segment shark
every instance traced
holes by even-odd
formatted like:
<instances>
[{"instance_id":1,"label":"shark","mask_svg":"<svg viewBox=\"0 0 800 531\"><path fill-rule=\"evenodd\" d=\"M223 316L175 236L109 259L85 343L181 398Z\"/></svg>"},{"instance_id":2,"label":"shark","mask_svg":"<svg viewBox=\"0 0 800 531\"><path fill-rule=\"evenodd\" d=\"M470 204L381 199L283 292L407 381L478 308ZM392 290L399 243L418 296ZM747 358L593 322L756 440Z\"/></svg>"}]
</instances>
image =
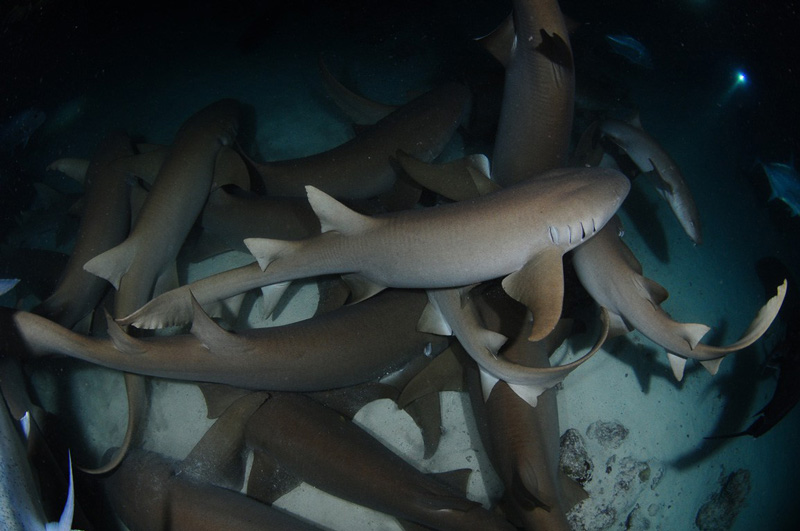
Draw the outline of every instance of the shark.
<instances>
[{"instance_id":1,"label":"shark","mask_svg":"<svg viewBox=\"0 0 800 531\"><path fill-rule=\"evenodd\" d=\"M488 399L499 381L504 381L511 390L532 407L536 407L538 398L544 391L560 383L571 372L593 356L605 342L607 327L591 350L576 361L559 367L526 367L497 355L508 338L501 334L488 329L482 323L470 292L471 286L463 288L428 290L429 304L420 319L418 329L429 332L455 336L464 349L478 365L480 373L484 397ZM551 324L548 328L555 329L556 324Z\"/></svg>"},{"instance_id":2,"label":"shark","mask_svg":"<svg viewBox=\"0 0 800 531\"><path fill-rule=\"evenodd\" d=\"M133 449L119 467L101 482L115 512L129 529L167 530L186 529L210 531L225 528L241 530L285 530L308 531L317 528L290 515L260 502L240 492L244 478L244 464L241 458L244 452L244 426L250 417L267 399L267 393L250 393L230 404L184 460L178 461L141 449Z\"/></svg>"},{"instance_id":3,"label":"shark","mask_svg":"<svg viewBox=\"0 0 800 531\"><path fill-rule=\"evenodd\" d=\"M658 193L669 205L686 234L697 244L702 243L702 230L700 216L692 194L677 164L658 142L642 128L637 116L629 123L612 119L604 120L600 125L600 132L624 150L642 172L652 172Z\"/></svg>"},{"instance_id":4,"label":"shark","mask_svg":"<svg viewBox=\"0 0 800 531\"><path fill-rule=\"evenodd\" d=\"M127 334L112 319L108 319L110 338L103 339L78 334L37 315L19 311L12 316L16 333L27 352L34 356L60 354L125 372L188 381L220 383L248 389L279 391L317 391L354 385L381 377L389 370L401 368L416 357L435 356L448 345L447 338L416 331L416 324L427 302L425 293L408 290L390 290L360 304L348 306L300 322L278 327L228 332L217 325L196 303L191 333L164 337L134 337Z\"/></svg>"},{"instance_id":5,"label":"shark","mask_svg":"<svg viewBox=\"0 0 800 531\"><path fill-rule=\"evenodd\" d=\"M179 248L201 211L210 191L217 154L222 147L233 143L238 127L239 104L235 100L225 99L213 103L194 114L180 128L150 192L129 235L125 241L86 262L83 267L87 271L107 280L120 292L133 292L128 296L138 301L143 297L150 298L156 279L167 272L167 267L175 258ZM127 306L132 303L117 301L117 305Z\"/></svg>"},{"instance_id":6,"label":"shark","mask_svg":"<svg viewBox=\"0 0 800 531\"><path fill-rule=\"evenodd\" d=\"M248 446L268 456L281 470L333 495L430 528L446 530L467 530L514 529L503 517L484 509L479 503L467 499L457 489L419 471L355 424L343 420L339 413L316 402L307 396L296 393L276 393L253 414L244 430ZM255 482L252 471L248 489Z\"/></svg>"},{"instance_id":7,"label":"shark","mask_svg":"<svg viewBox=\"0 0 800 531\"><path fill-rule=\"evenodd\" d=\"M653 64L652 57L649 51L641 42L627 34L609 34L604 37L614 53L624 58L633 64L649 69L653 69Z\"/></svg>"},{"instance_id":8,"label":"shark","mask_svg":"<svg viewBox=\"0 0 800 531\"><path fill-rule=\"evenodd\" d=\"M305 185L312 185L337 198L354 200L373 197L390 190L397 177L391 160L398 148L426 161L431 161L440 154L467 113L471 98L469 90L459 83L447 83L428 92L401 107L343 144L330 150L303 158L261 163L249 160L262 182L267 196L305 197Z\"/></svg>"},{"instance_id":9,"label":"shark","mask_svg":"<svg viewBox=\"0 0 800 531\"><path fill-rule=\"evenodd\" d=\"M592 297L608 314L612 329L616 335L635 329L652 341L666 350L670 365L677 380L682 379L687 358L698 360L712 375L716 373L724 356L748 347L762 336L776 317L785 297L787 287L786 280L777 289L777 293L760 309L743 335L734 343L723 346L713 346L699 342L711 328L701 323L682 323L673 320L659 305L669 296L667 290L655 281L644 276L642 266L621 238L622 226L618 217L614 217L595 237L573 251L572 255L574 268L583 286Z\"/></svg>"},{"instance_id":10,"label":"shark","mask_svg":"<svg viewBox=\"0 0 800 531\"><path fill-rule=\"evenodd\" d=\"M189 322L193 295L202 306L258 287L279 285L295 279L330 274L349 274L351 281L359 281L373 293L385 287L414 288L436 288L464 286L503 276L503 287L511 295L535 310L531 338L547 336L553 322L552 315L560 315L563 292L563 254L591 238L614 214L630 189L629 179L614 170L598 168L555 169L547 175L468 201L375 216L366 216L355 212L316 188L308 187L308 200L321 222L322 235L297 241L246 238L245 243L258 261L258 266L249 265L205 278L161 295L119 322L125 325L149 328Z\"/></svg>"},{"instance_id":11,"label":"shark","mask_svg":"<svg viewBox=\"0 0 800 531\"><path fill-rule=\"evenodd\" d=\"M573 57L566 23L556 0L513 0L513 25L515 37L506 67L503 101L492 160L492 176L501 187L566 164L572 125L575 82Z\"/></svg>"},{"instance_id":12,"label":"shark","mask_svg":"<svg viewBox=\"0 0 800 531\"><path fill-rule=\"evenodd\" d=\"M531 530L544 529L555 531L571 529L565 514L574 504L587 497L587 492L560 470L560 434L557 401L558 388L548 388L539 397L535 407L524 400L505 382L498 382L487 399L482 389L482 379L469 367L466 371L467 385L480 434L492 462L506 487L505 507L511 520L517 525ZM563 319L551 335L539 342L527 342L524 324L527 317L524 309L493 286L487 286L474 293L481 318L489 329L507 334L510 338L501 351L503 357L514 363L542 370L550 368L549 357L573 329L570 321Z\"/></svg>"},{"instance_id":13,"label":"shark","mask_svg":"<svg viewBox=\"0 0 800 531\"><path fill-rule=\"evenodd\" d=\"M126 176L110 167L110 163L122 157L133 154L133 146L128 135L118 130L109 134L101 143L94 158L88 166L85 181L84 206L75 246L57 287L51 295L33 310L69 328L95 308L108 287L106 281L84 270L83 265L89 260L123 242L128 234L131 216L130 197L130 188L126 180Z\"/></svg>"},{"instance_id":14,"label":"shark","mask_svg":"<svg viewBox=\"0 0 800 531\"><path fill-rule=\"evenodd\" d=\"M180 127L152 186L126 239L114 247L88 260L83 266L84 270L110 282L117 291L114 300L114 314L118 316L126 315L148 301L154 292L160 292L178 283L175 262L178 252L199 215L211 189L217 157L222 147L232 145L238 132L240 105L235 99L224 99L209 104L188 118ZM120 451L111 462L92 472L103 473L118 465L132 441L145 410L146 394L143 379L128 372L125 377L129 405L128 428Z\"/></svg>"},{"instance_id":15,"label":"shark","mask_svg":"<svg viewBox=\"0 0 800 531\"><path fill-rule=\"evenodd\" d=\"M768 179L771 189L770 200L778 199L786 204L789 208L793 217L800 215L800 178L792 160L790 163L761 163L762 168Z\"/></svg>"},{"instance_id":16,"label":"shark","mask_svg":"<svg viewBox=\"0 0 800 531\"><path fill-rule=\"evenodd\" d=\"M0 519L4 529L32 531L67 531L71 529L74 510L74 487L71 460L69 471L69 488L65 505L58 522L48 522L45 513L23 441L23 433L27 437L25 426L30 421L27 415L18 424L13 419L4 399L0 405Z\"/></svg>"}]
</instances>

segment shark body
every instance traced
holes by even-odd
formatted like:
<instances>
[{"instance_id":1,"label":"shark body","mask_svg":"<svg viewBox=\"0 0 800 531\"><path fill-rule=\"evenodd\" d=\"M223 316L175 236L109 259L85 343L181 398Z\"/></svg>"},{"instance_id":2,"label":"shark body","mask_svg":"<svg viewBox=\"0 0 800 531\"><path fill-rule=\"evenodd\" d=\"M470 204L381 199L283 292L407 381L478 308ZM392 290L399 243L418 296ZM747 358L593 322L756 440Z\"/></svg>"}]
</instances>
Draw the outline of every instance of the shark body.
<instances>
[{"instance_id":1,"label":"shark body","mask_svg":"<svg viewBox=\"0 0 800 531\"><path fill-rule=\"evenodd\" d=\"M732 344L725 346L712 346L699 342L709 330L707 325L696 323L682 323L675 321L659 306L668 296L667 290L654 281L642 275L642 266L620 238L621 223L615 217L596 237L573 251L573 263L580 281L597 303L609 313L613 328L622 333L635 329L667 351L670 364L677 379L681 379L687 358L697 359L710 373L715 374L724 356L747 347L761 337L777 315L786 293L786 283L778 287L777 294L763 306L741 338Z\"/></svg>"},{"instance_id":2,"label":"shark body","mask_svg":"<svg viewBox=\"0 0 800 531\"><path fill-rule=\"evenodd\" d=\"M56 290L33 311L66 327L70 328L95 308L108 286L105 280L84 270L83 265L89 260L121 243L127 237L131 218L130 188L126 180L126 175L112 168L111 163L119 158L134 154L132 144L127 135L121 132L109 134L98 149L94 158L88 166L85 181L85 204L75 246Z\"/></svg>"},{"instance_id":3,"label":"shark body","mask_svg":"<svg viewBox=\"0 0 800 531\"><path fill-rule=\"evenodd\" d=\"M191 317L191 292L202 305L259 287L312 276L353 273L378 287L423 288L457 287L504 276L504 287L512 296L537 309L558 313L563 292L563 253L586 241L609 220L627 194L630 186L628 179L612 169L556 169L547 176L469 201L373 217L358 214L316 189L309 187L309 200L321 222L323 235L299 241L249 239L244 242L256 257L263 272L253 265L215 275L164 294L122 320L122 323L148 328L188 322ZM534 315L534 337L547 334L551 316ZM555 296L550 307L543 303L549 296ZM541 282L544 274L549 282Z\"/></svg>"},{"instance_id":4,"label":"shark body","mask_svg":"<svg viewBox=\"0 0 800 531\"><path fill-rule=\"evenodd\" d=\"M366 301L290 325L230 333L222 329L197 308L191 333L166 337L134 338L125 334L113 320L109 321L111 339L90 338L70 331L34 314L19 311L13 317L17 331L28 350L35 354L59 354L77 358L118 370L140 374L182 380L221 383L249 389L281 391L316 391L353 385L383 376L388 370L400 368L415 357L436 354L446 347L447 340L439 336L417 332L416 324L427 300L423 293L410 291L390 291Z\"/></svg>"},{"instance_id":5,"label":"shark body","mask_svg":"<svg viewBox=\"0 0 800 531\"><path fill-rule=\"evenodd\" d=\"M793 163L788 164L782 163L762 163L762 167L769 181L771 189L770 200L774 199L778 199L785 203L789 208L792 216L796 216L800 215L800 177Z\"/></svg>"},{"instance_id":6,"label":"shark body","mask_svg":"<svg viewBox=\"0 0 800 531\"><path fill-rule=\"evenodd\" d=\"M574 66L567 28L557 0L514 0L513 5L514 14L513 25L515 36L506 68L503 102L492 161L492 176L502 187L537 174L566 164L573 115L574 87Z\"/></svg>"},{"instance_id":7,"label":"shark body","mask_svg":"<svg viewBox=\"0 0 800 531\"><path fill-rule=\"evenodd\" d=\"M362 199L372 197L390 190L396 179L396 172L390 162L397 150L403 150L425 161L430 161L440 154L465 115L470 101L470 92L461 84L449 83L427 93L401 107L341 146L321 153L297 159L253 164L263 183L266 193L271 196L305 197L305 185L312 185L335 197L343 199Z\"/></svg>"},{"instance_id":8,"label":"shark body","mask_svg":"<svg viewBox=\"0 0 800 531\"><path fill-rule=\"evenodd\" d=\"M637 123L632 124L612 119L602 121L600 128L601 132L624 150L642 172L653 172L656 179L656 187L660 195L669 205L687 235L697 244L702 243L702 231L699 213L691 192L683 177L677 164L658 142Z\"/></svg>"}]
</instances>

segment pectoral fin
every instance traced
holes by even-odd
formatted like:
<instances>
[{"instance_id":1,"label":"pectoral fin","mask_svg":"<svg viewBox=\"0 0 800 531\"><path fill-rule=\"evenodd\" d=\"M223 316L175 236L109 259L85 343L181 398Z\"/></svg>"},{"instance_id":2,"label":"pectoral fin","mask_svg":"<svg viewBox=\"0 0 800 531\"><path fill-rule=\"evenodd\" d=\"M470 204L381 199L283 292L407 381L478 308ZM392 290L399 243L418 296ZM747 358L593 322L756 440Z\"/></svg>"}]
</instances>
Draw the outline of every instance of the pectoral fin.
<instances>
[{"instance_id":1,"label":"pectoral fin","mask_svg":"<svg viewBox=\"0 0 800 531\"><path fill-rule=\"evenodd\" d=\"M564 284L562 250L557 247L552 247L535 256L520 269L504 278L502 284L505 291L513 298L527 306L533 315L533 328L529 337L529 341L537 341L546 337L556 326L561 316L564 292Z\"/></svg>"}]
</instances>

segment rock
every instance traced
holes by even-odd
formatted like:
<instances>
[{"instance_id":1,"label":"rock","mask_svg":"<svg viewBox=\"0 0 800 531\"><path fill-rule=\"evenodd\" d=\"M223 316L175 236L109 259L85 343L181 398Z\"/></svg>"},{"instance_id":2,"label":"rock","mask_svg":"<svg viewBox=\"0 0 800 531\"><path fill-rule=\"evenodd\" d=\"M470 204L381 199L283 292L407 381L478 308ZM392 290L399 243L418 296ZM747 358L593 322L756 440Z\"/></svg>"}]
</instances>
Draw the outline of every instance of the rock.
<instances>
[{"instance_id":1,"label":"rock","mask_svg":"<svg viewBox=\"0 0 800 531\"><path fill-rule=\"evenodd\" d=\"M593 463L586 450L584 440L578 431L574 429L569 429L561 436L560 443L561 450L560 457L560 468L566 475L580 484L584 485L591 480L594 467Z\"/></svg>"},{"instance_id":2,"label":"rock","mask_svg":"<svg viewBox=\"0 0 800 531\"><path fill-rule=\"evenodd\" d=\"M622 443L628 436L629 430L620 423L616 421L607 422L603 421L596 421L589 426L587 430L587 436L592 439L597 440L600 445L607 449L616 449L620 447Z\"/></svg>"},{"instance_id":3,"label":"rock","mask_svg":"<svg viewBox=\"0 0 800 531\"><path fill-rule=\"evenodd\" d=\"M645 461L638 461L631 457L626 457L619 461L619 471L614 486L614 492L616 497L622 492L629 491L636 486L637 490L641 490L640 485L647 482L650 478L650 466Z\"/></svg>"},{"instance_id":4,"label":"rock","mask_svg":"<svg viewBox=\"0 0 800 531\"><path fill-rule=\"evenodd\" d=\"M629 514L625 522L625 529L631 531L643 531L651 529L651 521L644 515L645 511L641 508L639 504L636 504L633 509Z\"/></svg>"},{"instance_id":5,"label":"rock","mask_svg":"<svg viewBox=\"0 0 800 531\"><path fill-rule=\"evenodd\" d=\"M750 491L750 474L748 470L740 469L720 479L721 487L719 491L711 494L707 501L703 504L696 515L695 524L702 531L723 531L731 528L736 517L742 508L745 500Z\"/></svg>"}]
</instances>

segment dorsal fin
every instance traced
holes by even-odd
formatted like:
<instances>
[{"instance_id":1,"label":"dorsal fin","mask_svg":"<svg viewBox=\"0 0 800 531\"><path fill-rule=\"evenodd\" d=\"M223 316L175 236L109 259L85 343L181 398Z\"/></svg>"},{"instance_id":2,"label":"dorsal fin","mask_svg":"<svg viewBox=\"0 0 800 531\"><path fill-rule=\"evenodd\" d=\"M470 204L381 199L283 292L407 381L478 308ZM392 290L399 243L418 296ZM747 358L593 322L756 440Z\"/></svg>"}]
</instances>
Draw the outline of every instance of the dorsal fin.
<instances>
[{"instance_id":1,"label":"dorsal fin","mask_svg":"<svg viewBox=\"0 0 800 531\"><path fill-rule=\"evenodd\" d=\"M637 109L627 121L628 124L638 129L643 130L643 127L641 122L640 113Z\"/></svg>"},{"instance_id":2,"label":"dorsal fin","mask_svg":"<svg viewBox=\"0 0 800 531\"><path fill-rule=\"evenodd\" d=\"M190 333L198 339L204 347L213 352L224 352L231 347L232 339L235 335L223 329L205 313L193 294L191 294L193 313L192 324Z\"/></svg>"},{"instance_id":3,"label":"dorsal fin","mask_svg":"<svg viewBox=\"0 0 800 531\"><path fill-rule=\"evenodd\" d=\"M133 337L126 333L116 321L112 317L109 312L105 310L107 325L107 332L117 350L125 354L136 355L143 355L146 351L146 347L143 341Z\"/></svg>"},{"instance_id":4,"label":"dorsal fin","mask_svg":"<svg viewBox=\"0 0 800 531\"><path fill-rule=\"evenodd\" d=\"M341 278L348 286L350 293L347 303L354 304L370 298L375 295L386 289L386 287L374 282L359 274L355 273L341 275Z\"/></svg>"},{"instance_id":5,"label":"dorsal fin","mask_svg":"<svg viewBox=\"0 0 800 531\"><path fill-rule=\"evenodd\" d=\"M682 323L680 326L680 336L689 344L690 348L694 349L703 337L710 329L708 326L700 323Z\"/></svg>"},{"instance_id":6,"label":"dorsal fin","mask_svg":"<svg viewBox=\"0 0 800 531\"><path fill-rule=\"evenodd\" d=\"M516 38L513 19L513 15L509 14L493 31L486 35L475 39L497 60L506 68L510 61L511 54L515 44Z\"/></svg>"},{"instance_id":7,"label":"dorsal fin","mask_svg":"<svg viewBox=\"0 0 800 531\"><path fill-rule=\"evenodd\" d=\"M268 398L268 392L252 392L234 401L206 432L183 461L177 467L178 473L183 473L203 481L210 481L215 485L237 490L242 487L245 473L244 452L244 427L251 416Z\"/></svg>"},{"instance_id":8,"label":"dorsal fin","mask_svg":"<svg viewBox=\"0 0 800 531\"><path fill-rule=\"evenodd\" d=\"M107 280L118 290L121 279L128 271L135 256L136 252L131 240L127 240L121 244L96 256L84 264L83 269L88 272Z\"/></svg>"},{"instance_id":9,"label":"dorsal fin","mask_svg":"<svg viewBox=\"0 0 800 531\"><path fill-rule=\"evenodd\" d=\"M657 306L664 302L668 298L669 294L666 289L655 281L643 276L639 275L633 278L638 288L645 295L643 296Z\"/></svg>"},{"instance_id":10,"label":"dorsal fin","mask_svg":"<svg viewBox=\"0 0 800 531\"><path fill-rule=\"evenodd\" d=\"M452 349L449 348L431 361L428 365L406 384L396 401L399 408L404 409L411 403L428 394L451 390L460 391L463 387L463 374L461 365Z\"/></svg>"},{"instance_id":11,"label":"dorsal fin","mask_svg":"<svg viewBox=\"0 0 800 531\"><path fill-rule=\"evenodd\" d=\"M308 200L314 212L320 220L321 232L335 231L346 235L350 235L365 231L373 223L373 219L367 216L359 214L324 192L310 185L305 187L307 192Z\"/></svg>"},{"instance_id":12,"label":"dorsal fin","mask_svg":"<svg viewBox=\"0 0 800 531\"><path fill-rule=\"evenodd\" d=\"M415 400L402 409L410 416L420 430L423 441L424 453L423 458L428 459L433 456L438 448L442 435L442 427L441 402L439 393L430 393Z\"/></svg>"},{"instance_id":13,"label":"dorsal fin","mask_svg":"<svg viewBox=\"0 0 800 531\"><path fill-rule=\"evenodd\" d=\"M272 456L262 450L256 448L253 452L253 461L247 485L247 495L252 498L268 504L272 503L283 495L296 487L301 483L300 479L284 470Z\"/></svg>"},{"instance_id":14,"label":"dorsal fin","mask_svg":"<svg viewBox=\"0 0 800 531\"><path fill-rule=\"evenodd\" d=\"M252 391L238 388L224 384L220 384L204 382L201 382L196 384L202 393L206 403L207 411L207 418L211 419L215 419L222 415L227 408L237 400L242 397L252 393Z\"/></svg>"},{"instance_id":15,"label":"dorsal fin","mask_svg":"<svg viewBox=\"0 0 800 531\"><path fill-rule=\"evenodd\" d=\"M542 508L549 512L553 506L543 501L541 497L537 479L533 468L525 458L521 458L522 462L518 463L514 471L510 487L511 494L520 506L527 510L532 510L536 508Z\"/></svg>"},{"instance_id":16,"label":"dorsal fin","mask_svg":"<svg viewBox=\"0 0 800 531\"><path fill-rule=\"evenodd\" d=\"M438 307L429 296L429 301L424 308L417 324L417 331L422 332L445 336L449 336L453 335L453 330Z\"/></svg>"}]
</instances>

